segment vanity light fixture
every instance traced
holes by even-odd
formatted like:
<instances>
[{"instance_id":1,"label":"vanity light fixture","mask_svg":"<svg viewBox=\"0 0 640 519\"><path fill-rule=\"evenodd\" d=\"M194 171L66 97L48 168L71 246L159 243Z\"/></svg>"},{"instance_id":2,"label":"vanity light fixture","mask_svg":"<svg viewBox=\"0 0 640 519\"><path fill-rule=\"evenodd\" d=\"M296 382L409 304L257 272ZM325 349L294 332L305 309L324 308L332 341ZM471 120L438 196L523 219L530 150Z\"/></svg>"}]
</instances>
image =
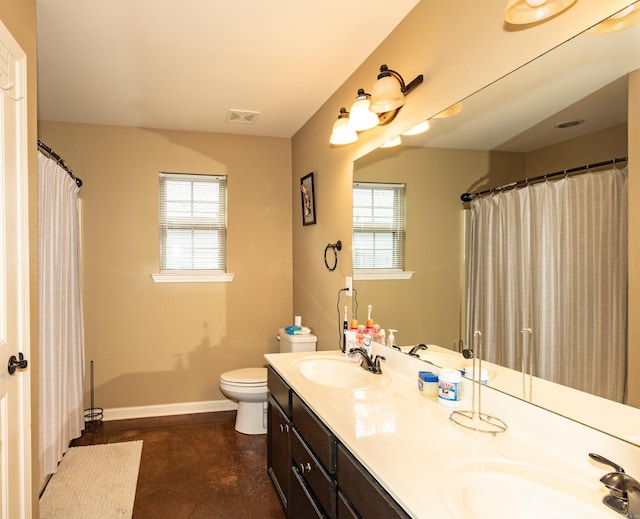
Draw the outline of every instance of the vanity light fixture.
<instances>
[{"instance_id":1,"label":"vanity light fixture","mask_svg":"<svg viewBox=\"0 0 640 519\"><path fill-rule=\"evenodd\" d=\"M387 141L379 147L382 148L389 148L397 146L401 144L402 143L400 135L395 137Z\"/></svg>"},{"instance_id":2,"label":"vanity light fixture","mask_svg":"<svg viewBox=\"0 0 640 519\"><path fill-rule=\"evenodd\" d=\"M625 8L596 25L586 32L590 34L607 34L623 30L640 23L640 6L636 3Z\"/></svg>"},{"instance_id":3,"label":"vanity light fixture","mask_svg":"<svg viewBox=\"0 0 640 519\"><path fill-rule=\"evenodd\" d=\"M464 105L460 102L458 102L432 117L438 119L443 118L447 118L455 115L462 111Z\"/></svg>"},{"instance_id":4,"label":"vanity light fixture","mask_svg":"<svg viewBox=\"0 0 640 519\"><path fill-rule=\"evenodd\" d=\"M357 141L358 139L357 133L349 127L349 112L342 106L337 120L335 121L330 139L330 144L335 145L341 145L350 144Z\"/></svg>"},{"instance_id":5,"label":"vanity light fixture","mask_svg":"<svg viewBox=\"0 0 640 519\"><path fill-rule=\"evenodd\" d=\"M371 94L366 93L364 89L359 89L355 100L349 113L344 107L340 109L340 114L337 121L335 121L330 139L330 145L341 145L350 144L358 140L358 132L364 131L379 125L390 123L404 104L406 94L423 82L423 75L419 75L406 85L400 73L390 69L385 65L381 65L379 74Z\"/></svg>"},{"instance_id":6,"label":"vanity light fixture","mask_svg":"<svg viewBox=\"0 0 640 519\"><path fill-rule=\"evenodd\" d=\"M508 0L507 7L505 13L505 21L511 24L528 24L538 22L553 16L563 11L576 2L576 0Z\"/></svg>"},{"instance_id":7,"label":"vanity light fixture","mask_svg":"<svg viewBox=\"0 0 640 519\"><path fill-rule=\"evenodd\" d=\"M370 129L378 125L380 121L378 115L370 110L370 102L371 96L362 89L358 90L356 99L351 108L348 121L349 128L355 131L362 131Z\"/></svg>"},{"instance_id":8,"label":"vanity light fixture","mask_svg":"<svg viewBox=\"0 0 640 519\"><path fill-rule=\"evenodd\" d=\"M398 72L388 68L386 64L380 66L380 72L374 85L371 92L371 110L377 113L387 113L398 109L403 106L405 100L405 96L414 88L423 82L423 75L419 75L408 84L405 84L404 80Z\"/></svg>"}]
</instances>

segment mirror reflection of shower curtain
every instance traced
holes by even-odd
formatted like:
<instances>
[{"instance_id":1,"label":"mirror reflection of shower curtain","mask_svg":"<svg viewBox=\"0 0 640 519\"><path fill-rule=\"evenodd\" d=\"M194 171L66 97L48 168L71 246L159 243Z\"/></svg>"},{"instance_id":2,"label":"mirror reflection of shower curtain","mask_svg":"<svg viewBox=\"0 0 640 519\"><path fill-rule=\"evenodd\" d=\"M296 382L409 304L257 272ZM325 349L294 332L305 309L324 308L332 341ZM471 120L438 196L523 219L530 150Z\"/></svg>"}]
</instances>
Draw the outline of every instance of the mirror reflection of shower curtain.
<instances>
[{"instance_id":1,"label":"mirror reflection of shower curtain","mask_svg":"<svg viewBox=\"0 0 640 519\"><path fill-rule=\"evenodd\" d=\"M533 375L619 402L625 400L627 359L627 168L606 171L586 173L475 198L471 204L467 312L467 335L476 330L483 331L485 360L519 370L522 362L523 329L532 329L531 341L534 349Z\"/></svg>"},{"instance_id":2,"label":"mirror reflection of shower curtain","mask_svg":"<svg viewBox=\"0 0 640 519\"><path fill-rule=\"evenodd\" d=\"M84 388L84 335L80 275L79 188L69 174L53 160L38 153L38 222L39 244L39 355L40 465L42 477L56 472L58 463L73 438L79 437L84 426L83 404Z\"/></svg>"}]
</instances>

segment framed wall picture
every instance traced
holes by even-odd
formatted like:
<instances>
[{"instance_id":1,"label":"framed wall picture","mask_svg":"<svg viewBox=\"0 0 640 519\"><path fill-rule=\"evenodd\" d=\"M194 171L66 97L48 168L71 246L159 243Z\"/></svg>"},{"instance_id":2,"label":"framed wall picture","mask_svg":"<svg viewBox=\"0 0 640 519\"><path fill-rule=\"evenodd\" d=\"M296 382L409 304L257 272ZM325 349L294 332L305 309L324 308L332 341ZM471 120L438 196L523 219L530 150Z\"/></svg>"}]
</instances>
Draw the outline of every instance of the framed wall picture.
<instances>
[{"instance_id":1,"label":"framed wall picture","mask_svg":"<svg viewBox=\"0 0 640 519\"><path fill-rule=\"evenodd\" d=\"M314 173L312 172L301 178L300 186L301 192L302 216L302 222L304 226L315 224L316 220L315 195L314 190Z\"/></svg>"}]
</instances>

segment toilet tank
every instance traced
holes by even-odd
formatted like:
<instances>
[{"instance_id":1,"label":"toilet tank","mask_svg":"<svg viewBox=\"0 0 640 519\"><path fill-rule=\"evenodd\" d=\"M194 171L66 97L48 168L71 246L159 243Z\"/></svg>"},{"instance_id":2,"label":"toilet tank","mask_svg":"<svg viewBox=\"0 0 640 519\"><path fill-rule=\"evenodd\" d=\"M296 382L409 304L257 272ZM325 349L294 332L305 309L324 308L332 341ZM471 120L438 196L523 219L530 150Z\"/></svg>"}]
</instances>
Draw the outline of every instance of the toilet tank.
<instances>
[{"instance_id":1,"label":"toilet tank","mask_svg":"<svg viewBox=\"0 0 640 519\"><path fill-rule=\"evenodd\" d=\"M287 334L283 327L278 330L278 338L280 345L280 353L297 352L316 351L317 338L314 334L298 335L293 335Z\"/></svg>"}]
</instances>

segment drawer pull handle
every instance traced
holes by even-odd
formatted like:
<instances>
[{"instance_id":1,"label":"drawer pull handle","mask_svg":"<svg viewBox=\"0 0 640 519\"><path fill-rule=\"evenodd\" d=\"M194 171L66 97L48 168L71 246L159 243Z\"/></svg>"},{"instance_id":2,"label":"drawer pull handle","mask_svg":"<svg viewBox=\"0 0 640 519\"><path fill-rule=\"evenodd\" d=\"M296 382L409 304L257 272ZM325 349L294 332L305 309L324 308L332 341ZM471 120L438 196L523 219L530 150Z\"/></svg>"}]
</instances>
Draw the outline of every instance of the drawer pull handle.
<instances>
[{"instance_id":1,"label":"drawer pull handle","mask_svg":"<svg viewBox=\"0 0 640 519\"><path fill-rule=\"evenodd\" d=\"M304 474L306 472L310 472L312 468L309 462L307 462L306 465L302 463L300 463L300 469L302 474Z\"/></svg>"},{"instance_id":2,"label":"drawer pull handle","mask_svg":"<svg viewBox=\"0 0 640 519\"><path fill-rule=\"evenodd\" d=\"M289 425L287 424L280 424L279 426L281 434L282 433L288 433L289 431Z\"/></svg>"}]
</instances>

